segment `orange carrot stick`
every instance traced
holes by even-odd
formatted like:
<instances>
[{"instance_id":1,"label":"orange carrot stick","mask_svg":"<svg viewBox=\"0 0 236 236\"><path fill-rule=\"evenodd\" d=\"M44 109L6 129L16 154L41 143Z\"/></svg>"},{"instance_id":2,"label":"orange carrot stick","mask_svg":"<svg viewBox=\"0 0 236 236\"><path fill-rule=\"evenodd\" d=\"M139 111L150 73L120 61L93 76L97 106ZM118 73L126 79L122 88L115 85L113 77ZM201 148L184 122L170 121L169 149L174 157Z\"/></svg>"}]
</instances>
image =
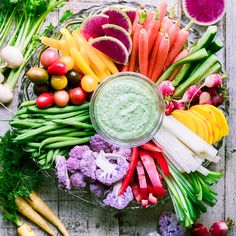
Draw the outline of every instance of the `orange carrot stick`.
<instances>
[{"instance_id":1,"label":"orange carrot stick","mask_svg":"<svg viewBox=\"0 0 236 236\"><path fill-rule=\"evenodd\" d=\"M167 16L164 17L162 22L163 26L167 32L168 32L171 27L174 23L172 19L171 19Z\"/></svg>"},{"instance_id":2,"label":"orange carrot stick","mask_svg":"<svg viewBox=\"0 0 236 236\"><path fill-rule=\"evenodd\" d=\"M155 82L156 82L158 78L161 74L162 71L165 64L166 59L168 54L169 48L169 42L168 33L166 32L160 43L158 50L157 56L155 60L155 67L152 74L151 79L152 80Z\"/></svg>"},{"instance_id":3,"label":"orange carrot stick","mask_svg":"<svg viewBox=\"0 0 236 236\"><path fill-rule=\"evenodd\" d=\"M155 62L155 60L157 56L159 46L161 41L164 36L164 34L161 30L158 34L158 36L155 41L153 49L151 53L149 65L148 77L151 78L152 73L153 73Z\"/></svg>"},{"instance_id":4,"label":"orange carrot stick","mask_svg":"<svg viewBox=\"0 0 236 236\"><path fill-rule=\"evenodd\" d=\"M127 63L122 69L121 71L124 72L129 71L129 63Z\"/></svg>"},{"instance_id":5,"label":"orange carrot stick","mask_svg":"<svg viewBox=\"0 0 236 236\"><path fill-rule=\"evenodd\" d=\"M170 43L169 47L170 45L170 49L172 47L173 43L174 43L177 36L178 32L180 29L180 22L179 20L174 23L176 24L174 24L169 28L168 33Z\"/></svg>"},{"instance_id":6,"label":"orange carrot stick","mask_svg":"<svg viewBox=\"0 0 236 236\"><path fill-rule=\"evenodd\" d=\"M150 9L149 11L148 9L147 16L147 17L145 21L144 20L143 29L144 27L147 31L148 29L150 24L155 17L155 12L154 11Z\"/></svg>"},{"instance_id":7,"label":"orange carrot stick","mask_svg":"<svg viewBox=\"0 0 236 236\"><path fill-rule=\"evenodd\" d=\"M139 53L138 51L139 57L139 65L140 73L146 76L148 76L148 36L147 32L144 28L140 30L139 39Z\"/></svg>"},{"instance_id":8,"label":"orange carrot stick","mask_svg":"<svg viewBox=\"0 0 236 236\"><path fill-rule=\"evenodd\" d=\"M160 21L159 17L160 13L159 14L159 9L157 9L155 16L155 18L151 21L147 30L148 34L148 53L150 54L151 51L153 47L155 41L158 36L158 34L160 27L161 22Z\"/></svg>"},{"instance_id":9,"label":"orange carrot stick","mask_svg":"<svg viewBox=\"0 0 236 236\"><path fill-rule=\"evenodd\" d=\"M162 0L159 5L158 7L160 11L160 22L162 23L164 17L166 16L167 12L167 1L166 0Z\"/></svg>"},{"instance_id":10,"label":"orange carrot stick","mask_svg":"<svg viewBox=\"0 0 236 236\"><path fill-rule=\"evenodd\" d=\"M173 63L174 63L188 55L189 51L186 49L182 51L181 51L174 60ZM172 81L175 77L178 72L179 72L182 67L183 66L178 66L180 67L177 67L171 75L168 80Z\"/></svg>"},{"instance_id":11,"label":"orange carrot stick","mask_svg":"<svg viewBox=\"0 0 236 236\"><path fill-rule=\"evenodd\" d=\"M184 46L186 42L188 39L189 33L188 31L192 24L192 22L186 26L186 27L178 31L175 41L170 49L170 53L168 55L167 60L166 58L165 68L168 68L172 63L175 58L180 52Z\"/></svg>"}]
</instances>

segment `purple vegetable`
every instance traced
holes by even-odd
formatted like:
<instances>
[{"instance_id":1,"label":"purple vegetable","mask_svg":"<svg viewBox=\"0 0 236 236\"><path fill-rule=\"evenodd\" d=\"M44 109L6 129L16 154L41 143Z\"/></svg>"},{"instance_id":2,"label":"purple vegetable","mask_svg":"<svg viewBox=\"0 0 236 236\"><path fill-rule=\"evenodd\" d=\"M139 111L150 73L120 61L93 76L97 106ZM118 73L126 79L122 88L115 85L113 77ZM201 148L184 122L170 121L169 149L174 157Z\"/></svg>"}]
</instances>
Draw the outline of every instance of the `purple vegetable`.
<instances>
[{"instance_id":1,"label":"purple vegetable","mask_svg":"<svg viewBox=\"0 0 236 236\"><path fill-rule=\"evenodd\" d=\"M173 87L172 82L167 80L168 81L165 81L161 82L159 86L158 86L163 96L169 96L173 95L173 94L175 90L174 85Z\"/></svg>"},{"instance_id":2,"label":"purple vegetable","mask_svg":"<svg viewBox=\"0 0 236 236\"><path fill-rule=\"evenodd\" d=\"M162 236L183 236L185 232L185 229L181 226L179 224L175 214L168 212L164 212L161 216L159 220L160 232Z\"/></svg>"},{"instance_id":3,"label":"purple vegetable","mask_svg":"<svg viewBox=\"0 0 236 236\"><path fill-rule=\"evenodd\" d=\"M89 151L84 152L81 159L79 163L79 169L83 175L90 178L94 180L96 180L95 172L96 170L96 166L95 161L94 154L91 150L87 150Z\"/></svg>"},{"instance_id":4,"label":"purple vegetable","mask_svg":"<svg viewBox=\"0 0 236 236\"><path fill-rule=\"evenodd\" d=\"M67 168L67 170L71 173L75 173L78 169L79 171L79 162L80 162L77 158L69 157L66 162Z\"/></svg>"},{"instance_id":5,"label":"purple vegetable","mask_svg":"<svg viewBox=\"0 0 236 236\"><path fill-rule=\"evenodd\" d=\"M55 161L56 163L56 167L55 165L56 170L56 174L58 179L59 186L66 189L66 190L70 190L71 189L71 185L70 180L68 174L66 163L66 158L62 156L57 156Z\"/></svg>"},{"instance_id":6,"label":"purple vegetable","mask_svg":"<svg viewBox=\"0 0 236 236\"><path fill-rule=\"evenodd\" d=\"M223 100L221 96L218 95L216 96L211 99L212 105L217 107L221 105L223 102Z\"/></svg>"},{"instance_id":7,"label":"purple vegetable","mask_svg":"<svg viewBox=\"0 0 236 236\"><path fill-rule=\"evenodd\" d=\"M96 179L100 182L104 184L109 186L119 181L126 175L128 168L129 165L125 158L126 157L121 156L117 154L107 153L103 153L105 152L101 151L96 158L96 164L97 168L96 173Z\"/></svg>"},{"instance_id":8,"label":"purple vegetable","mask_svg":"<svg viewBox=\"0 0 236 236\"><path fill-rule=\"evenodd\" d=\"M119 147L112 145L111 148L112 153L113 153L123 156L128 160L130 160L132 152L133 151L129 148L125 148Z\"/></svg>"},{"instance_id":9,"label":"purple vegetable","mask_svg":"<svg viewBox=\"0 0 236 236\"><path fill-rule=\"evenodd\" d=\"M107 192L108 189L106 188L107 187L99 183L93 183L89 185L90 190L95 196L100 197L104 197Z\"/></svg>"},{"instance_id":10,"label":"purple vegetable","mask_svg":"<svg viewBox=\"0 0 236 236\"><path fill-rule=\"evenodd\" d=\"M97 152L103 151L107 153L112 151L110 149L111 144L110 144L105 140L104 139L101 135L97 134L95 134L95 135L91 137L90 142L90 147L92 151Z\"/></svg>"},{"instance_id":11,"label":"purple vegetable","mask_svg":"<svg viewBox=\"0 0 236 236\"><path fill-rule=\"evenodd\" d=\"M82 189L86 187L86 184L85 179L82 173L78 172L74 173L74 174L70 176L71 186L74 188L80 190L78 189Z\"/></svg>"},{"instance_id":12,"label":"purple vegetable","mask_svg":"<svg viewBox=\"0 0 236 236\"><path fill-rule=\"evenodd\" d=\"M116 183L113 188L107 195L106 197L103 201L105 205L113 207L117 209L122 209L126 207L133 199L133 195L132 190L130 186L127 187L126 191L122 194L118 196L118 192L122 184L121 182L117 183Z\"/></svg>"},{"instance_id":13,"label":"purple vegetable","mask_svg":"<svg viewBox=\"0 0 236 236\"><path fill-rule=\"evenodd\" d=\"M70 150L69 156L73 158L81 159L84 152L91 149L90 148L88 145L84 145L78 146L78 145L76 146Z\"/></svg>"}]
</instances>

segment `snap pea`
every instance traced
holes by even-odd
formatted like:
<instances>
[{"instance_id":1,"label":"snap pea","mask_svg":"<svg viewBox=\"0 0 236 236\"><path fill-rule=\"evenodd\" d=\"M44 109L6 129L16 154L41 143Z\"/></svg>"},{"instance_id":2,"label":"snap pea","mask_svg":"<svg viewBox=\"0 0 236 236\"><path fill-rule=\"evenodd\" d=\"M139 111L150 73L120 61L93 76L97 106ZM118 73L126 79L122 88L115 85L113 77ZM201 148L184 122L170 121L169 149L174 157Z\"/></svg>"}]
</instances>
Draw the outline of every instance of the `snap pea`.
<instances>
[{"instance_id":1,"label":"snap pea","mask_svg":"<svg viewBox=\"0 0 236 236\"><path fill-rule=\"evenodd\" d=\"M67 106L62 108L58 107L53 107L44 109L40 109L35 106L29 107L28 108L29 111L34 113L51 114L58 114L71 112L76 111L84 110L88 108L89 108L89 103L84 103L84 104L77 106Z\"/></svg>"},{"instance_id":2,"label":"snap pea","mask_svg":"<svg viewBox=\"0 0 236 236\"><path fill-rule=\"evenodd\" d=\"M50 144L44 147L47 149L58 148L59 148L72 146L81 144L86 143L90 140L90 137L86 137L82 138L78 138L73 140L64 141Z\"/></svg>"},{"instance_id":3,"label":"snap pea","mask_svg":"<svg viewBox=\"0 0 236 236\"><path fill-rule=\"evenodd\" d=\"M164 81L168 79L177 67L184 64L192 62L195 62L205 58L208 56L206 49L200 49L194 53L190 54L182 59L171 65L162 75L158 80L156 83L157 84L159 84Z\"/></svg>"},{"instance_id":4,"label":"snap pea","mask_svg":"<svg viewBox=\"0 0 236 236\"><path fill-rule=\"evenodd\" d=\"M196 84L200 82L202 80L208 75L209 75L209 72L215 73L218 72L218 68L220 69L219 65L221 64L215 66L213 65L217 64L218 60L217 56L214 54L204 61L200 67L196 70L194 74L192 74L189 78L176 88L175 92L173 96L175 98L183 97L182 96L184 92L185 92L187 88L194 84ZM214 66L214 67L212 70L211 66L212 68ZM211 69L208 69L209 68Z\"/></svg>"}]
</instances>

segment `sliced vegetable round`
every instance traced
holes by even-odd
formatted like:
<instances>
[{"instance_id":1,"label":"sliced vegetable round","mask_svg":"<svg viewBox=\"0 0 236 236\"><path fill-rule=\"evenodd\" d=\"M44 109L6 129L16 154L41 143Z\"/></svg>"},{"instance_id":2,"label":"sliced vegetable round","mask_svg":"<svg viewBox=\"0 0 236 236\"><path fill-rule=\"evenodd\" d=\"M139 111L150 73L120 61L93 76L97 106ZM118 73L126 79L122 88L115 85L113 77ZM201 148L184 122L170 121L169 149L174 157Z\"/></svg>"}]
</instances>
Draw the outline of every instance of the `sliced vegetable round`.
<instances>
[{"instance_id":1,"label":"sliced vegetable round","mask_svg":"<svg viewBox=\"0 0 236 236\"><path fill-rule=\"evenodd\" d=\"M66 77L64 76L59 76L53 75L51 78L51 85L54 89L59 90L60 90L64 89L67 85L68 81Z\"/></svg>"}]
</instances>

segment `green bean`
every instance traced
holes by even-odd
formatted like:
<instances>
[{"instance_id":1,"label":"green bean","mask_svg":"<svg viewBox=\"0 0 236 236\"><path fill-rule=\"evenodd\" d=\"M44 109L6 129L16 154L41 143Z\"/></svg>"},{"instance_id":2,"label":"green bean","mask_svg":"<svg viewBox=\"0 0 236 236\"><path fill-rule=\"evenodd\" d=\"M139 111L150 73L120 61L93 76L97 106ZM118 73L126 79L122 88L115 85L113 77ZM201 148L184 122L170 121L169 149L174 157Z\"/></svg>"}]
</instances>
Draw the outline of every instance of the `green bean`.
<instances>
[{"instance_id":1,"label":"green bean","mask_svg":"<svg viewBox=\"0 0 236 236\"><path fill-rule=\"evenodd\" d=\"M55 137L50 137L42 141L39 148L39 153L41 149L45 146L52 143L56 142L60 142L69 140L73 140L76 138L72 137L68 137L59 136Z\"/></svg>"},{"instance_id":2,"label":"green bean","mask_svg":"<svg viewBox=\"0 0 236 236\"><path fill-rule=\"evenodd\" d=\"M26 133L22 134L18 136L13 140L18 141L23 141L31 139L38 135L47 131L50 131L55 129L59 127L58 126L57 124L52 124L54 125L47 125L36 129Z\"/></svg>"},{"instance_id":3,"label":"green bean","mask_svg":"<svg viewBox=\"0 0 236 236\"><path fill-rule=\"evenodd\" d=\"M42 159L36 163L38 163L38 166L39 164L42 168L46 163L46 159Z\"/></svg>"},{"instance_id":4,"label":"green bean","mask_svg":"<svg viewBox=\"0 0 236 236\"><path fill-rule=\"evenodd\" d=\"M73 128L69 127L71 128L63 128L56 130L54 130L43 133L44 136L51 136L62 135L70 133L75 131L78 129L71 127Z\"/></svg>"},{"instance_id":5,"label":"green bean","mask_svg":"<svg viewBox=\"0 0 236 236\"><path fill-rule=\"evenodd\" d=\"M70 151L66 149L62 149L62 151L61 149L58 155L65 156L66 157L69 152Z\"/></svg>"},{"instance_id":6,"label":"green bean","mask_svg":"<svg viewBox=\"0 0 236 236\"><path fill-rule=\"evenodd\" d=\"M44 118L48 120L55 119L63 119L67 118L74 117L81 115L85 115L84 114L86 115L90 113L86 110L81 110L83 111L79 111L73 112L65 113L57 115L44 115Z\"/></svg>"},{"instance_id":7,"label":"green bean","mask_svg":"<svg viewBox=\"0 0 236 236\"><path fill-rule=\"evenodd\" d=\"M90 124L79 122L72 122L68 123L68 121L60 120L54 120L53 122L59 125L63 125L72 126L79 128L92 129L93 129L93 126Z\"/></svg>"},{"instance_id":8,"label":"green bean","mask_svg":"<svg viewBox=\"0 0 236 236\"><path fill-rule=\"evenodd\" d=\"M28 108L29 111L34 113L51 114L58 114L71 112L75 111L79 111L84 110L89 108L89 103L84 103L84 104L77 106L68 106L61 108L57 107L53 107L44 109L40 109L35 106L29 107Z\"/></svg>"},{"instance_id":9,"label":"green bean","mask_svg":"<svg viewBox=\"0 0 236 236\"><path fill-rule=\"evenodd\" d=\"M209 72L206 70L210 70L211 67L218 62L218 60L217 56L213 54L208 59L204 61L200 67L195 71L195 73L180 85L177 87L173 96L173 97L177 98L181 97L188 87L192 86L191 85L199 83L202 80L208 75L209 75ZM214 73L218 70L215 70L216 71L211 73ZM218 65L217 68L218 69ZM213 71L212 69L211 71Z\"/></svg>"},{"instance_id":10,"label":"green bean","mask_svg":"<svg viewBox=\"0 0 236 236\"><path fill-rule=\"evenodd\" d=\"M27 145L32 148L39 148L40 147L40 143L32 142L28 142Z\"/></svg>"},{"instance_id":11,"label":"green bean","mask_svg":"<svg viewBox=\"0 0 236 236\"><path fill-rule=\"evenodd\" d=\"M91 131L77 131L65 134L66 137L77 137L90 136L91 134L91 136L95 134L95 131L89 130Z\"/></svg>"},{"instance_id":12,"label":"green bean","mask_svg":"<svg viewBox=\"0 0 236 236\"><path fill-rule=\"evenodd\" d=\"M45 146L46 149L59 148L73 146L81 144L86 143L90 140L90 137L85 137L83 138L65 141L55 143L47 145L48 146Z\"/></svg>"},{"instance_id":13,"label":"green bean","mask_svg":"<svg viewBox=\"0 0 236 236\"><path fill-rule=\"evenodd\" d=\"M48 151L46 159L46 163L44 164L48 165L52 160L54 155L54 150L52 149Z\"/></svg>"},{"instance_id":14,"label":"green bean","mask_svg":"<svg viewBox=\"0 0 236 236\"><path fill-rule=\"evenodd\" d=\"M33 128L39 124L37 124L33 122L32 122L28 121L30 122L19 120L14 120L10 122L10 125L15 128L28 128L26 127L31 128Z\"/></svg>"},{"instance_id":15,"label":"green bean","mask_svg":"<svg viewBox=\"0 0 236 236\"><path fill-rule=\"evenodd\" d=\"M26 101L22 103L21 103L19 108L21 109L22 107L26 107L31 106L36 104L36 100L32 100L30 101Z\"/></svg>"},{"instance_id":16,"label":"green bean","mask_svg":"<svg viewBox=\"0 0 236 236\"><path fill-rule=\"evenodd\" d=\"M14 116L18 116L24 114L28 112L28 108L26 107L24 107L19 110L17 112Z\"/></svg>"},{"instance_id":17,"label":"green bean","mask_svg":"<svg viewBox=\"0 0 236 236\"><path fill-rule=\"evenodd\" d=\"M46 162L50 165L52 165L54 162L56 158L59 154L60 153L60 149L55 149L54 154L53 152L53 156L50 162Z\"/></svg>"},{"instance_id":18,"label":"green bean","mask_svg":"<svg viewBox=\"0 0 236 236\"><path fill-rule=\"evenodd\" d=\"M157 84L159 84L164 81L167 80L178 66L188 63L198 61L207 57L208 55L206 49L202 49L194 53L190 54L182 59L171 65L162 75L159 79L158 78Z\"/></svg>"}]
</instances>

